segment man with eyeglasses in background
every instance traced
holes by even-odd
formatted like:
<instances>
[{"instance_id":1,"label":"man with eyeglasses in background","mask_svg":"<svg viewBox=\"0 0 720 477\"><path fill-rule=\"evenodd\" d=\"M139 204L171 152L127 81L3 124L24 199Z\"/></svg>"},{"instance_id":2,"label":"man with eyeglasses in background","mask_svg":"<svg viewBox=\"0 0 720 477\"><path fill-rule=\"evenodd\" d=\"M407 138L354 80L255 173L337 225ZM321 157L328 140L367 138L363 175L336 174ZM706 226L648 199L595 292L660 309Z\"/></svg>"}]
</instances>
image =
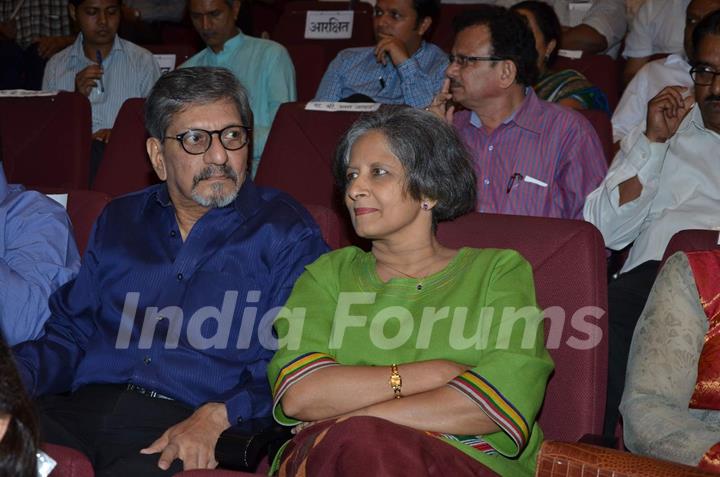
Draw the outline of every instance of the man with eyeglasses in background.
<instances>
[{"instance_id":1,"label":"man with eyeglasses in background","mask_svg":"<svg viewBox=\"0 0 720 477\"><path fill-rule=\"evenodd\" d=\"M581 114L559 105L538 99L532 88L537 76L536 52L533 34L522 17L502 7L479 4L476 9L460 15L454 22L456 35L443 87L428 109L454 125L470 150L478 180L477 210L481 212L580 219L586 196L602 182L607 169L607 162L595 130Z\"/></svg>"},{"instance_id":2,"label":"man with eyeglasses in background","mask_svg":"<svg viewBox=\"0 0 720 477\"><path fill-rule=\"evenodd\" d=\"M631 244L629 254L619 274L609 285L609 347L608 394L604 434L613 435L618 415L617 410L623 390L628 353L634 329L646 302L667 244L676 232L688 229L714 229L720 226L720 152L720 11L715 11L704 18L693 31L690 75L694 83L694 94L685 86L667 86L649 102L646 121L638 125L621 142L621 147L603 183L589 195L584 212L585 219L593 223L602 232L607 248L620 251Z\"/></svg>"},{"instance_id":3,"label":"man with eyeglasses in background","mask_svg":"<svg viewBox=\"0 0 720 477\"><path fill-rule=\"evenodd\" d=\"M423 40L423 36L429 29L440 8L440 0L378 0L374 8L373 25L377 44L371 47L351 48L341 51L329 66L315 95L314 101L364 101L391 104L405 104L415 107L426 107L442 83L447 62L447 56L439 47Z\"/></svg>"},{"instance_id":4,"label":"man with eyeglasses in background","mask_svg":"<svg viewBox=\"0 0 720 477\"><path fill-rule=\"evenodd\" d=\"M328 250L316 225L306 210L285 193L255 186L246 173L253 122L246 91L230 71L220 68L181 68L159 78L146 103L147 150L154 169L163 183L111 201L98 219L77 278L50 297L51 314L41 339L20 344L13 349L19 371L28 392L38 399L44 441L76 448L89 457L98 476L170 476L181 470L216 467L214 449L221 433L231 425L270 415L272 403L265 367L273 354L271 323L305 266Z\"/></svg>"}]
</instances>

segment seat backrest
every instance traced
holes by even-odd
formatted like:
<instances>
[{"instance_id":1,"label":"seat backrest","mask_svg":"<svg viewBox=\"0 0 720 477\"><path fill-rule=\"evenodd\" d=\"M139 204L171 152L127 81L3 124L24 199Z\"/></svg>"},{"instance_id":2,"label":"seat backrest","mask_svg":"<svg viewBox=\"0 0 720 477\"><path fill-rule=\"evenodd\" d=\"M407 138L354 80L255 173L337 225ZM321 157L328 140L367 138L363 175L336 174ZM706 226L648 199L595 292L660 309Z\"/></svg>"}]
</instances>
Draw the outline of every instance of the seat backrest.
<instances>
[{"instance_id":1,"label":"seat backrest","mask_svg":"<svg viewBox=\"0 0 720 477\"><path fill-rule=\"evenodd\" d=\"M540 424L547 438L568 441L576 441L585 434L601 434L604 414L607 367L607 302L606 263L602 236L594 226L584 221L489 214L472 213L450 222L439 224L438 235L440 242L451 247L465 246L515 249L532 265L538 303L547 313L552 306L553 318L545 321L547 347L555 363L555 370L548 384L544 405L539 417ZM559 318L563 311L564 323Z\"/></svg>"},{"instance_id":2,"label":"seat backrest","mask_svg":"<svg viewBox=\"0 0 720 477\"><path fill-rule=\"evenodd\" d=\"M297 97L299 101L309 101L313 99L325 72L329 64L333 58L324 46L317 44L291 44L286 47L294 65L296 76Z\"/></svg>"},{"instance_id":3,"label":"seat backrest","mask_svg":"<svg viewBox=\"0 0 720 477\"><path fill-rule=\"evenodd\" d=\"M279 109L272 126L255 179L255 183L276 188L285 191L304 204L317 204L333 209L341 219L343 244L349 243L354 237L340 194L335 184L331 169L334 152L339 139L360 114L347 112L332 112L304 111L304 103L284 103Z\"/></svg>"},{"instance_id":4,"label":"seat backrest","mask_svg":"<svg viewBox=\"0 0 720 477\"><path fill-rule=\"evenodd\" d=\"M374 36L372 23L373 13L373 8L370 4L362 2L356 2L352 8L354 12L353 27L351 39L308 39L304 38L307 12L317 10L348 10L350 3L339 1L298 0L286 3L283 12L271 34L271 39L287 46L294 44L317 44L323 46L327 57L332 59L343 49L352 47L369 46L374 44Z\"/></svg>"},{"instance_id":5,"label":"seat backrest","mask_svg":"<svg viewBox=\"0 0 720 477\"><path fill-rule=\"evenodd\" d=\"M341 222L336 212L329 208L321 205L309 204L303 204L311 215L321 230L324 240L331 249L336 249L344 246L342 238Z\"/></svg>"},{"instance_id":6,"label":"seat backrest","mask_svg":"<svg viewBox=\"0 0 720 477\"><path fill-rule=\"evenodd\" d=\"M611 112L617 106L620 96L621 68L619 62L613 58L607 55L584 55L579 59L571 59L564 57L558 57L553 68L559 70L572 69L582 73L592 83L603 91L607 96Z\"/></svg>"},{"instance_id":7,"label":"seat backrest","mask_svg":"<svg viewBox=\"0 0 720 477\"><path fill-rule=\"evenodd\" d=\"M608 164L610 164L614 155L614 150L612 132L612 126L610 117L606 112L597 110L581 110L580 112L591 124L595 130L601 142L606 158Z\"/></svg>"},{"instance_id":8,"label":"seat backrest","mask_svg":"<svg viewBox=\"0 0 720 477\"><path fill-rule=\"evenodd\" d=\"M679 251L688 252L694 251L711 250L720 247L719 230L711 230L691 229L677 232L673 236L666 247L662 261L663 264L670 256Z\"/></svg>"},{"instance_id":9,"label":"seat backrest","mask_svg":"<svg viewBox=\"0 0 720 477\"><path fill-rule=\"evenodd\" d=\"M447 52L451 50L454 40L455 33L452 24L453 20L456 16L464 11L476 8L477 4L448 4L442 3L439 16L435 19L427 36L428 41L435 44Z\"/></svg>"},{"instance_id":10,"label":"seat backrest","mask_svg":"<svg viewBox=\"0 0 720 477\"><path fill-rule=\"evenodd\" d=\"M93 190L100 191L114 197L138 190L159 182L147 156L146 147L146 140L148 136L144 123L144 106L145 100L141 98L132 98L125 101L121 108L115 121L110 139L105 148L104 155L93 184Z\"/></svg>"},{"instance_id":11,"label":"seat backrest","mask_svg":"<svg viewBox=\"0 0 720 477\"><path fill-rule=\"evenodd\" d=\"M68 188L88 188L92 124L91 110L89 100L78 92L60 92L56 95L32 97L0 97L0 133L1 155L8 182L41 186Z\"/></svg>"}]
</instances>

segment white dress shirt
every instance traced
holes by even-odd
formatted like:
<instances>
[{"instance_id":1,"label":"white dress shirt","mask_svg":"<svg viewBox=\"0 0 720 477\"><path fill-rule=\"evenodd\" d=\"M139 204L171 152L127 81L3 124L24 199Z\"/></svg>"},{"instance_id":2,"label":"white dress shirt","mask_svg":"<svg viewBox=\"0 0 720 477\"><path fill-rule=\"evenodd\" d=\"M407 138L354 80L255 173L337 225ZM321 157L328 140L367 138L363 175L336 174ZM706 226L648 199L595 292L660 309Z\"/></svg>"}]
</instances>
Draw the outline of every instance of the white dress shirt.
<instances>
[{"instance_id":1,"label":"white dress shirt","mask_svg":"<svg viewBox=\"0 0 720 477\"><path fill-rule=\"evenodd\" d=\"M614 160L603 183L587 197L584 209L584 217L601 231L607 248L619 250L634 242L621 272L626 272L649 260L660 260L670 239L676 232L687 229L712 229L720 226L720 168L718 164L718 152L720 148L720 134L705 128L700 110L695 104L680 125L676 134L664 143L651 143L644 134L645 123L639 124L621 143L621 150ZM643 187L640 197L619 206L619 184L637 175Z\"/></svg>"},{"instance_id":2,"label":"white dress shirt","mask_svg":"<svg viewBox=\"0 0 720 477\"><path fill-rule=\"evenodd\" d=\"M627 86L612 116L613 136L615 142L622 140L631 130L646 119L648 102L666 86L684 86L690 89L689 93L692 94L693 84L689 71L691 67L683 55L674 54L664 58L650 62L643 66Z\"/></svg>"},{"instance_id":3,"label":"white dress shirt","mask_svg":"<svg viewBox=\"0 0 720 477\"><path fill-rule=\"evenodd\" d=\"M625 40L624 57L640 58L659 53L684 53L684 36L686 9L690 0L647 0L639 9L632 22Z\"/></svg>"}]
</instances>

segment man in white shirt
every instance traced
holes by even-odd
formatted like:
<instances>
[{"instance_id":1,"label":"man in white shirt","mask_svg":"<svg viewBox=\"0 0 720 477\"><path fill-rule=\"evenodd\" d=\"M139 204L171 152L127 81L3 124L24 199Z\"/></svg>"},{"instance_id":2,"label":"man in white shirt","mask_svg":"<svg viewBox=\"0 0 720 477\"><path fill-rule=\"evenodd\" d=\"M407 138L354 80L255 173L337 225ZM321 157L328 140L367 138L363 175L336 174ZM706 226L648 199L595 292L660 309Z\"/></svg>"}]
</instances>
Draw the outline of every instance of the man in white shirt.
<instances>
[{"instance_id":1,"label":"man in white shirt","mask_svg":"<svg viewBox=\"0 0 720 477\"><path fill-rule=\"evenodd\" d=\"M640 69L655 54L684 54L683 36L685 13L690 0L647 0L639 9L631 23L626 37L623 55L627 60L623 75L623 81L626 85Z\"/></svg>"},{"instance_id":2,"label":"man in white shirt","mask_svg":"<svg viewBox=\"0 0 720 477\"><path fill-rule=\"evenodd\" d=\"M603 53L616 57L619 51L620 44L627 30L626 9L625 0L600 0L584 1L562 0L544 0L553 7L564 29L561 42L561 49L580 50L587 54L596 54ZM495 0L494 4L510 8L520 0Z\"/></svg>"},{"instance_id":3,"label":"man in white shirt","mask_svg":"<svg viewBox=\"0 0 720 477\"><path fill-rule=\"evenodd\" d=\"M648 105L647 124L640 124L623 139L620 152L613 162L603 183L587 197L583 216L601 231L608 249L620 250L632 244L628 257L618 277L611 282L608 289L609 307L609 347L608 395L604 433L612 436L618 415L618 407L623 389L626 363L632 334L653 283L659 262L672 235L683 229L710 229L720 226L720 168L717 161L720 148L720 26L720 11L716 11L701 21L693 33L692 76L695 85L694 94L688 94L688 87L668 86L652 99Z\"/></svg>"},{"instance_id":4,"label":"man in white shirt","mask_svg":"<svg viewBox=\"0 0 720 477\"><path fill-rule=\"evenodd\" d=\"M690 69L688 57L692 50L692 34L696 26L705 16L714 11L720 9L720 0L692 0L688 5L683 17L686 18L683 41L684 51L646 64L635 76L626 88L621 99L612 116L613 136L615 142L622 140L632 129L645 120L648 102L666 86L674 85L685 86L691 90L693 85L692 80L688 73Z\"/></svg>"}]
</instances>

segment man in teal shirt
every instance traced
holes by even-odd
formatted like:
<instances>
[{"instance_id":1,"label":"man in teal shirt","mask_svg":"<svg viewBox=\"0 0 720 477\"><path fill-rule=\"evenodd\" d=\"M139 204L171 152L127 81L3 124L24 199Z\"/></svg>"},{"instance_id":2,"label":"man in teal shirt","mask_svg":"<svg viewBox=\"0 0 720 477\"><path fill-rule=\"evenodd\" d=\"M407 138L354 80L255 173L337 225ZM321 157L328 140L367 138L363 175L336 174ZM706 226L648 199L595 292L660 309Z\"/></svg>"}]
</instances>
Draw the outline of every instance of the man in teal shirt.
<instances>
[{"instance_id":1,"label":"man in teal shirt","mask_svg":"<svg viewBox=\"0 0 720 477\"><path fill-rule=\"evenodd\" d=\"M280 104L296 100L295 72L292 62L285 48L276 42L244 35L236 26L236 22L241 4L240 0L190 0L188 4L191 19L195 28L206 43L207 48L190 58L182 67L200 66L213 66L229 68L248 91L251 108L254 114L252 173L254 177L273 120Z\"/></svg>"}]
</instances>

